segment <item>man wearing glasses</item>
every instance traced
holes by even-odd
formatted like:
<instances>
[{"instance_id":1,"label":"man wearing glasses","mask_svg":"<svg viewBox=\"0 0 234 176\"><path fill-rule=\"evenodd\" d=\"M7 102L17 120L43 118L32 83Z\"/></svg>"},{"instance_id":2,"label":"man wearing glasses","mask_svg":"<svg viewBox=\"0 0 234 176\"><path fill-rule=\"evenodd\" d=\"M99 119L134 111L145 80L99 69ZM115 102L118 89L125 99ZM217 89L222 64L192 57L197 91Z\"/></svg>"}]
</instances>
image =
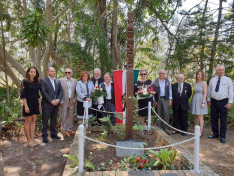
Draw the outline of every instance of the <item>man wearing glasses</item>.
<instances>
[{"instance_id":1,"label":"man wearing glasses","mask_svg":"<svg viewBox=\"0 0 234 176\"><path fill-rule=\"evenodd\" d=\"M158 115L167 123L169 124L169 108L172 104L172 92L170 80L166 77L166 71L164 70L160 70L159 73L159 78L158 78L153 81L153 86L154 84L156 93L154 97L154 104L157 108ZM166 124L163 124L163 130L169 135L168 129ZM157 123L159 128L161 128L161 123L160 119L157 119Z\"/></svg>"},{"instance_id":2,"label":"man wearing glasses","mask_svg":"<svg viewBox=\"0 0 234 176\"><path fill-rule=\"evenodd\" d=\"M73 78L72 79L73 72L72 74L72 69L68 68L66 69L65 70L65 77L60 79L63 92L63 96L60 104L61 116L61 124L63 135L64 139L65 138L69 135L69 136L73 136L74 134L73 129L74 131L74 118L73 120L74 115L74 111L77 94L76 96L76 90L77 80Z\"/></svg>"}]
</instances>

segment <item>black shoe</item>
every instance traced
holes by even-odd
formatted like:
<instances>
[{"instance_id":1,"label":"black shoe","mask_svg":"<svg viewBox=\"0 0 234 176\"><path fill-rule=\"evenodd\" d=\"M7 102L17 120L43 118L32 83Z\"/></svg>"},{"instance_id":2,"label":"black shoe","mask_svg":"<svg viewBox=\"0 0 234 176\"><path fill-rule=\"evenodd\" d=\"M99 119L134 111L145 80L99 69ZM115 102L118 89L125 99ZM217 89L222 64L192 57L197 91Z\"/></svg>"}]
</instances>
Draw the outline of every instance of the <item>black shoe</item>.
<instances>
[{"instance_id":1,"label":"black shoe","mask_svg":"<svg viewBox=\"0 0 234 176\"><path fill-rule=\"evenodd\" d=\"M48 143L48 139L47 138L43 138L43 143Z\"/></svg>"},{"instance_id":2,"label":"black shoe","mask_svg":"<svg viewBox=\"0 0 234 176\"><path fill-rule=\"evenodd\" d=\"M165 134L166 132L169 136L170 135L172 134L168 131L165 131Z\"/></svg>"},{"instance_id":3,"label":"black shoe","mask_svg":"<svg viewBox=\"0 0 234 176\"><path fill-rule=\"evenodd\" d=\"M214 135L214 134L210 136L207 137L211 139L215 138L219 138L219 135Z\"/></svg>"},{"instance_id":4,"label":"black shoe","mask_svg":"<svg viewBox=\"0 0 234 176\"><path fill-rule=\"evenodd\" d=\"M182 136L186 136L186 134L185 133L181 133Z\"/></svg>"},{"instance_id":5,"label":"black shoe","mask_svg":"<svg viewBox=\"0 0 234 176\"><path fill-rule=\"evenodd\" d=\"M220 141L221 143L225 143L226 141L226 139L225 138L221 138Z\"/></svg>"},{"instance_id":6,"label":"black shoe","mask_svg":"<svg viewBox=\"0 0 234 176\"><path fill-rule=\"evenodd\" d=\"M51 138L57 139L61 139L62 138L57 135L51 135Z\"/></svg>"}]
</instances>

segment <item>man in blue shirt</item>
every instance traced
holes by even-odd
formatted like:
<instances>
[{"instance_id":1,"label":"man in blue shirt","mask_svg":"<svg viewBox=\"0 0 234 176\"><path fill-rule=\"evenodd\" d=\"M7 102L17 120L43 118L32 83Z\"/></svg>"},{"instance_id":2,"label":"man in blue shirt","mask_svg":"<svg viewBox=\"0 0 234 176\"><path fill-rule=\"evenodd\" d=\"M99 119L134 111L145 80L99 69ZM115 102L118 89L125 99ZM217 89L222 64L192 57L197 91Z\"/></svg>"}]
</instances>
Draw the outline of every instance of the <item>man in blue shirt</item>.
<instances>
[{"instance_id":1,"label":"man in blue shirt","mask_svg":"<svg viewBox=\"0 0 234 176\"><path fill-rule=\"evenodd\" d=\"M155 86L156 93L154 97L154 104L157 108L158 115L167 123L169 124L169 108L172 104L172 92L170 80L166 77L166 71L164 70L160 70L159 73L159 78L158 78L153 81L153 85ZM163 126L163 130L169 135L171 134L168 131L167 126L165 123ZM159 128L161 128L161 122L159 118L157 121L157 123Z\"/></svg>"}]
</instances>

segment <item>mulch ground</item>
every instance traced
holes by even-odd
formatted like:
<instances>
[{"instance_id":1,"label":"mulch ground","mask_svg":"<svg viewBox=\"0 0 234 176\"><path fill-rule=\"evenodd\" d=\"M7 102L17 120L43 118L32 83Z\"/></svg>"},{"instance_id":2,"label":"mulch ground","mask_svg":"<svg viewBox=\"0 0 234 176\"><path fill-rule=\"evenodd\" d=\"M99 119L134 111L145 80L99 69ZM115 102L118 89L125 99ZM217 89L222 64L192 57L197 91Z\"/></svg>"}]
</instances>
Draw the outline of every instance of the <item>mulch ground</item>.
<instances>
[{"instance_id":1,"label":"mulch ground","mask_svg":"<svg viewBox=\"0 0 234 176\"><path fill-rule=\"evenodd\" d=\"M11 136L3 137L0 142L2 144L1 149L4 165L4 171L6 176L26 176L24 175L33 176L61 176L63 172L67 159L68 158L63 157L63 154L69 153L74 137L68 137L65 139L58 140L49 138L49 144L43 144L39 133L36 137L40 144L35 147L29 147L25 145L26 140L23 136L17 137ZM218 174L222 176L228 176L233 174L234 166L234 142L233 138L234 134L234 130L232 129L227 131L227 142L224 144L220 143L218 139L211 139L206 138L212 133L210 127L205 127L203 135L201 138L200 149L200 160L208 166ZM102 147L92 142L90 143L95 147L91 149L86 151L87 156L92 156L94 159L91 161L95 164L96 162L100 166L108 166L112 171L116 167L109 166L109 161L111 160L115 161L119 160L115 157L115 151L112 147L112 153L106 152L106 149L102 149L98 150L98 154L94 153L94 148L96 148ZM148 140L148 146L158 146L162 144L154 138L146 137L146 140ZM193 153L193 144L192 142L182 146ZM190 138L190 136L183 137L179 134L172 136L172 137L179 141L180 141L186 138ZM108 143L114 142L118 136L112 136ZM101 135L93 133L93 134L98 140ZM60 132L58 136L62 136ZM113 160L109 157L114 157ZM96 160L95 158L100 158ZM106 158L106 160L101 160Z\"/></svg>"}]
</instances>

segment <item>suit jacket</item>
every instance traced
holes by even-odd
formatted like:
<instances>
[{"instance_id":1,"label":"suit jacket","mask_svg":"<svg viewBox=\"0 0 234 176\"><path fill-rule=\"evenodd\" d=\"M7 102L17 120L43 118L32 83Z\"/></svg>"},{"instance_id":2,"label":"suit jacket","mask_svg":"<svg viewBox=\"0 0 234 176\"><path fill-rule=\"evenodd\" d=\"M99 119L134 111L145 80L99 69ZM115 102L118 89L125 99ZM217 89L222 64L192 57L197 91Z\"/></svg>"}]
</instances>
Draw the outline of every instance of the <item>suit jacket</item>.
<instances>
[{"instance_id":1,"label":"suit jacket","mask_svg":"<svg viewBox=\"0 0 234 176\"><path fill-rule=\"evenodd\" d=\"M178 83L173 84L172 87L172 93L173 101L172 106L173 110L178 110L181 105L182 110L185 111L189 110L189 101L188 101L191 96L192 92L191 85L185 82L184 81L183 88L181 95L180 94L178 90Z\"/></svg>"},{"instance_id":2,"label":"suit jacket","mask_svg":"<svg viewBox=\"0 0 234 176\"><path fill-rule=\"evenodd\" d=\"M42 96L42 107L47 106L54 107L51 103L51 101L55 99L59 99L61 102L63 91L62 93L62 89L60 81L61 80L55 79L55 91L50 80L47 75L47 77L40 80L40 89ZM58 104L56 107L57 107L60 105Z\"/></svg>"},{"instance_id":3,"label":"suit jacket","mask_svg":"<svg viewBox=\"0 0 234 176\"><path fill-rule=\"evenodd\" d=\"M98 80L98 85L99 85L104 82L104 78L102 77L101 76ZM96 80L93 76L92 81L94 86L95 86Z\"/></svg>"},{"instance_id":4,"label":"suit jacket","mask_svg":"<svg viewBox=\"0 0 234 176\"><path fill-rule=\"evenodd\" d=\"M114 88L114 84L112 81L111 86L111 99L112 97L111 101L114 105L115 103L115 99ZM102 91L106 92L106 87L104 83L103 83L99 86L104 90ZM104 98L104 104L106 102L106 98Z\"/></svg>"},{"instance_id":5,"label":"suit jacket","mask_svg":"<svg viewBox=\"0 0 234 176\"><path fill-rule=\"evenodd\" d=\"M62 99L60 103L60 104L64 104L64 106L69 106L69 90L65 76L64 78L61 78L60 80L63 93ZM76 90L77 80L73 78L71 78L72 83L71 90L71 99L75 102L76 102L77 94L76 95Z\"/></svg>"}]
</instances>

